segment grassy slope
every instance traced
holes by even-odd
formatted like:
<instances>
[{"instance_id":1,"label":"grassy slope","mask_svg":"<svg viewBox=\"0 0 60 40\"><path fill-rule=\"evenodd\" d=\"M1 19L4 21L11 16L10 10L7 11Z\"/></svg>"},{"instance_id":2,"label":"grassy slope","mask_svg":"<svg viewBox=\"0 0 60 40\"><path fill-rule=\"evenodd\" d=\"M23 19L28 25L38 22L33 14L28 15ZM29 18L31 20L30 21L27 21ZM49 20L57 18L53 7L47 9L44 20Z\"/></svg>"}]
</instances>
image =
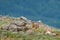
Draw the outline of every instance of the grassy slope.
<instances>
[{"instance_id":1,"label":"grassy slope","mask_svg":"<svg viewBox=\"0 0 60 40\"><path fill-rule=\"evenodd\" d=\"M60 38L58 37L53 36L44 34L41 34L37 35L37 32L35 32L32 34L26 34L26 35L21 33L17 33L15 34L11 32L5 32L5 35L1 34L1 30L0 33L0 38L3 39L1 38L6 39L8 39L6 38L12 39L12 38L17 40L18 39L20 38L20 40L60 40Z\"/></svg>"},{"instance_id":2,"label":"grassy slope","mask_svg":"<svg viewBox=\"0 0 60 40\"><path fill-rule=\"evenodd\" d=\"M36 31L32 34L34 35L29 34L25 35L21 33L13 34L12 32L8 32L8 31L4 33L5 35L2 34L2 30L0 30L0 36L1 40L9 40L7 39L16 40L60 40L60 38L55 36L48 35L42 34L44 33L37 35L37 32L40 30L40 31L44 31L44 28L40 28L40 29L36 29ZM0 21L0 26L4 24L6 24L10 22L7 20L2 20L4 21ZM58 29L53 28L53 31L56 33L60 34L60 30L59 32Z\"/></svg>"}]
</instances>

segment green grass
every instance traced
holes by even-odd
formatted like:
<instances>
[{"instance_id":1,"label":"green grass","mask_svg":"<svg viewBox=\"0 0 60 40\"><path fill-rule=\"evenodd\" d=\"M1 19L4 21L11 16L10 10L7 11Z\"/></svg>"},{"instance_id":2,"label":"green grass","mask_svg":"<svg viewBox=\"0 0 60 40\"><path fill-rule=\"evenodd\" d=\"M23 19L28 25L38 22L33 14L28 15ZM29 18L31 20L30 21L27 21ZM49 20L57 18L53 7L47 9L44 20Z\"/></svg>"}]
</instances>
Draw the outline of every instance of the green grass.
<instances>
[{"instance_id":1,"label":"green grass","mask_svg":"<svg viewBox=\"0 0 60 40\"><path fill-rule=\"evenodd\" d=\"M0 26L8 23L7 21L0 21Z\"/></svg>"},{"instance_id":2,"label":"green grass","mask_svg":"<svg viewBox=\"0 0 60 40\"><path fill-rule=\"evenodd\" d=\"M50 35L42 34L37 35L38 32L34 32L33 34L25 34L27 35L20 33L22 32L14 33L10 31L6 31L2 36L2 32L4 31L0 30L0 37L4 37L5 36L16 39L17 40L19 38L21 38L23 40L60 40L60 38Z\"/></svg>"}]
</instances>

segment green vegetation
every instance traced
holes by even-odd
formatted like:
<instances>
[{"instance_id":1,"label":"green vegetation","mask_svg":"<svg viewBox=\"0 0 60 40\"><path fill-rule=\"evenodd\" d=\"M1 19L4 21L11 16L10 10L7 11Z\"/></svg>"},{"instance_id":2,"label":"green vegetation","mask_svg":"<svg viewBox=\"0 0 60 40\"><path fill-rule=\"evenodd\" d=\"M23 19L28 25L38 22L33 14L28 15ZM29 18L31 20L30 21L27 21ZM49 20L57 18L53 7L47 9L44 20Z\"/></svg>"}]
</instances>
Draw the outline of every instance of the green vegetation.
<instances>
[{"instance_id":1,"label":"green vegetation","mask_svg":"<svg viewBox=\"0 0 60 40\"><path fill-rule=\"evenodd\" d=\"M14 33L9 31L4 32L4 34L1 33L4 31L0 30L0 38L5 38L3 37L12 38L16 40L19 38L21 39L19 40L60 40L60 38L58 37L57 37L50 35L42 34L42 33L38 35L36 34L40 32L35 32L32 34L23 34L19 32L18 33Z\"/></svg>"},{"instance_id":2,"label":"green vegetation","mask_svg":"<svg viewBox=\"0 0 60 40\"><path fill-rule=\"evenodd\" d=\"M45 28L41 27L41 28L34 29L34 32L30 33L27 32L27 33L23 31L15 32L8 31L2 30L0 28L0 39L3 40L60 40L60 35L58 36L54 36L46 34L44 34ZM11 19L7 20L6 18L6 20L2 20L2 22L0 19L0 26L6 24L7 24L12 21ZM54 28L52 28L52 31L55 33L60 34L60 31L58 29ZM10 20L11 20L11 21L10 21Z\"/></svg>"},{"instance_id":3,"label":"green vegetation","mask_svg":"<svg viewBox=\"0 0 60 40\"><path fill-rule=\"evenodd\" d=\"M8 22L4 21L0 21L0 25L6 24Z\"/></svg>"}]
</instances>

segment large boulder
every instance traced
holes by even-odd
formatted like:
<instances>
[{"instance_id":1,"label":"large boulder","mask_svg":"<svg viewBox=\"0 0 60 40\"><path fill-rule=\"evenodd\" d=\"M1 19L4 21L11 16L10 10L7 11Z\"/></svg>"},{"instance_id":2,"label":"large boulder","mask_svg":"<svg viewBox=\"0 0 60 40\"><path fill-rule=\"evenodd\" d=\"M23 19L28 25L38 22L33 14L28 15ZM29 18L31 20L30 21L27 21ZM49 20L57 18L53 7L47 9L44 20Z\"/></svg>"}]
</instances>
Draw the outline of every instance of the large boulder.
<instances>
[{"instance_id":1,"label":"large boulder","mask_svg":"<svg viewBox=\"0 0 60 40\"><path fill-rule=\"evenodd\" d=\"M1 28L1 29L9 31L7 30L11 31L15 31L13 32L17 31L21 31L26 30L24 31L29 30L29 28L25 26L18 25L14 23L10 23L10 24Z\"/></svg>"}]
</instances>

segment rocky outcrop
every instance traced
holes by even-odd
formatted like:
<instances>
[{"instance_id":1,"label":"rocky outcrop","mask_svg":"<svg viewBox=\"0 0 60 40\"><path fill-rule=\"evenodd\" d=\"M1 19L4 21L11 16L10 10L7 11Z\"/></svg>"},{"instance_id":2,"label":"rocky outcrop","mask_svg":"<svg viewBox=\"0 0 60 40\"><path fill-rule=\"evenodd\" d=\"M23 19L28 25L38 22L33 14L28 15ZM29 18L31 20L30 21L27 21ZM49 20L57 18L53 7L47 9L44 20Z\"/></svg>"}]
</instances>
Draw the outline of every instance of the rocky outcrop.
<instances>
[{"instance_id":1,"label":"rocky outcrop","mask_svg":"<svg viewBox=\"0 0 60 40\"><path fill-rule=\"evenodd\" d=\"M27 20L25 17L21 17L20 20L21 21L14 21L8 25L1 28L1 29L5 30L14 31L20 31L25 30L25 31L30 29L27 27L28 23L29 25L31 21Z\"/></svg>"},{"instance_id":2,"label":"rocky outcrop","mask_svg":"<svg viewBox=\"0 0 60 40\"><path fill-rule=\"evenodd\" d=\"M45 27L47 25L44 25L41 21L37 22L33 21L30 20L25 17L21 16L20 19L19 17L17 21L16 18L10 23L6 25L4 25L1 29L5 30L9 31L7 30L12 31L22 31L25 30L23 31L29 30L36 29L40 27Z\"/></svg>"}]
</instances>

